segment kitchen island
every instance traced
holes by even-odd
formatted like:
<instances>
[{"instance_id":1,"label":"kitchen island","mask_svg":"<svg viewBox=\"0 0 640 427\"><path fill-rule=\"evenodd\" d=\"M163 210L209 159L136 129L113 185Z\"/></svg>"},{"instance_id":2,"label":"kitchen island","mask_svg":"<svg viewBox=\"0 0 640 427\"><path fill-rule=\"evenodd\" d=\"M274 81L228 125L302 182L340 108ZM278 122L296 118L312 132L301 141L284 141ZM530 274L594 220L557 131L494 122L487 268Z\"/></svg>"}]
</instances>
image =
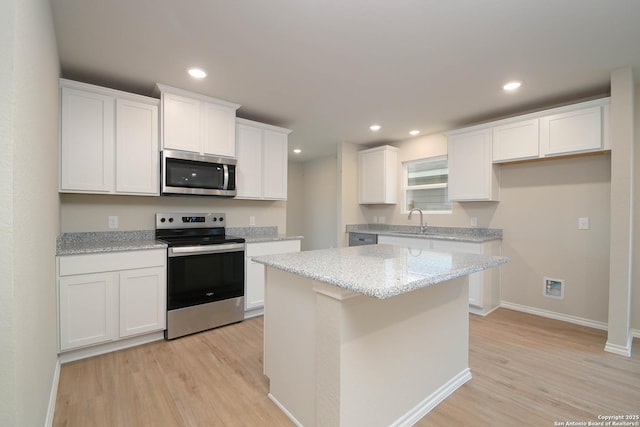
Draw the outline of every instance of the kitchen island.
<instances>
[{"instance_id":1,"label":"kitchen island","mask_svg":"<svg viewBox=\"0 0 640 427\"><path fill-rule=\"evenodd\" d=\"M265 325L264 336L264 373L270 380L270 398L299 426L390 426L411 425L472 377L468 367L468 274L507 263L508 258L458 253L433 252L390 245L370 245L258 257L253 260L266 265Z\"/></svg>"}]
</instances>

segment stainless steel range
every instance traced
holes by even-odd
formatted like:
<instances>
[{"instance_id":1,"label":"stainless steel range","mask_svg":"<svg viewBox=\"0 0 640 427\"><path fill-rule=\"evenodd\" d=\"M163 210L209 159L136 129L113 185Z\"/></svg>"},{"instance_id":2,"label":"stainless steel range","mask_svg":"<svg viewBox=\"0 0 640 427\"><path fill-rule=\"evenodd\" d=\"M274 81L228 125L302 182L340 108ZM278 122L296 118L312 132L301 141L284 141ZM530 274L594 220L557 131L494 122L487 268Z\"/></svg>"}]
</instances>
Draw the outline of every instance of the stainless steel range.
<instances>
[{"instance_id":1,"label":"stainless steel range","mask_svg":"<svg viewBox=\"0 0 640 427\"><path fill-rule=\"evenodd\" d=\"M245 271L244 258L245 242L243 238L226 235L225 227L226 219L224 213L156 213L156 238L168 244L167 277L167 328L165 332L165 339L171 339L244 320L244 287Z\"/></svg>"}]
</instances>

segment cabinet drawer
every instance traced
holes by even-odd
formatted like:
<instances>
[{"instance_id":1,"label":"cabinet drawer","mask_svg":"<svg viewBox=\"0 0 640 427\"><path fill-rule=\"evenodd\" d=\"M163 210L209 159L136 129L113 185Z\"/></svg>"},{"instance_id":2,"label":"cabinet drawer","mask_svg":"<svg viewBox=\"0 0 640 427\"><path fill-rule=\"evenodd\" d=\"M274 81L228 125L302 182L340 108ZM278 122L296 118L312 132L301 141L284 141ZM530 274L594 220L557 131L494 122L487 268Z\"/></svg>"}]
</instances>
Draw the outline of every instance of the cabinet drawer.
<instances>
[{"instance_id":1,"label":"cabinet drawer","mask_svg":"<svg viewBox=\"0 0 640 427\"><path fill-rule=\"evenodd\" d=\"M59 276L63 276L112 271L159 266L164 266L166 263L166 249L154 249L150 250L104 253L61 256L57 257L58 261L58 272Z\"/></svg>"},{"instance_id":2,"label":"cabinet drawer","mask_svg":"<svg viewBox=\"0 0 640 427\"><path fill-rule=\"evenodd\" d=\"M246 256L249 257L294 252L300 252L300 240L288 240L286 241L265 242L253 243L248 243L246 246Z\"/></svg>"},{"instance_id":3,"label":"cabinet drawer","mask_svg":"<svg viewBox=\"0 0 640 427\"><path fill-rule=\"evenodd\" d=\"M439 240L433 240L433 245L432 247L434 251L451 252L469 253L476 254L483 254L482 245L483 244L453 241Z\"/></svg>"}]
</instances>

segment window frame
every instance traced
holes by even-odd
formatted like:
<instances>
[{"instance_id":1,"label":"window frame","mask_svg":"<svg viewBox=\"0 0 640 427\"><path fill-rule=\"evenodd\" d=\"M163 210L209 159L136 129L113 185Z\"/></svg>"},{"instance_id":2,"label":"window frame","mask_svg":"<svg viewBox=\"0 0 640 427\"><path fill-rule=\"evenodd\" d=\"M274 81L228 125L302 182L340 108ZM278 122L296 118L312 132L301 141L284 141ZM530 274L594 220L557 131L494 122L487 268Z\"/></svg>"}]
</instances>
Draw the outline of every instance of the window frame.
<instances>
[{"instance_id":1,"label":"window frame","mask_svg":"<svg viewBox=\"0 0 640 427\"><path fill-rule=\"evenodd\" d=\"M417 159L404 161L402 163L402 200L401 213L406 214L410 213L407 207L407 195L408 191L413 190L448 188L449 179L448 156L447 154L443 155ZM435 162L447 159L447 183L430 184L411 186L408 185L408 166L418 163ZM424 214L452 214L453 206L451 201L449 200L449 210L424 210Z\"/></svg>"}]
</instances>

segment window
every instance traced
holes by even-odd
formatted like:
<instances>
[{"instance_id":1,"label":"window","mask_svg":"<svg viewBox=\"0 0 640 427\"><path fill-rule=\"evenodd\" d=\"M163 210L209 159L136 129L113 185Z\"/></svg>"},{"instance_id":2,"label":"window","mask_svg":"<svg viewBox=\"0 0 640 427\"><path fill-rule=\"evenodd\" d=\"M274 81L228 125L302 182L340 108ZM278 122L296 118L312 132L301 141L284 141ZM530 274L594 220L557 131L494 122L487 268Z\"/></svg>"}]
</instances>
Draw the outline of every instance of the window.
<instances>
[{"instance_id":1,"label":"window","mask_svg":"<svg viewBox=\"0 0 640 427\"><path fill-rule=\"evenodd\" d=\"M407 212L414 208L419 208L426 212L436 212L447 213L451 212L451 204L448 199L448 161L447 156L436 157L416 160L403 163L404 206L404 211Z\"/></svg>"}]
</instances>

